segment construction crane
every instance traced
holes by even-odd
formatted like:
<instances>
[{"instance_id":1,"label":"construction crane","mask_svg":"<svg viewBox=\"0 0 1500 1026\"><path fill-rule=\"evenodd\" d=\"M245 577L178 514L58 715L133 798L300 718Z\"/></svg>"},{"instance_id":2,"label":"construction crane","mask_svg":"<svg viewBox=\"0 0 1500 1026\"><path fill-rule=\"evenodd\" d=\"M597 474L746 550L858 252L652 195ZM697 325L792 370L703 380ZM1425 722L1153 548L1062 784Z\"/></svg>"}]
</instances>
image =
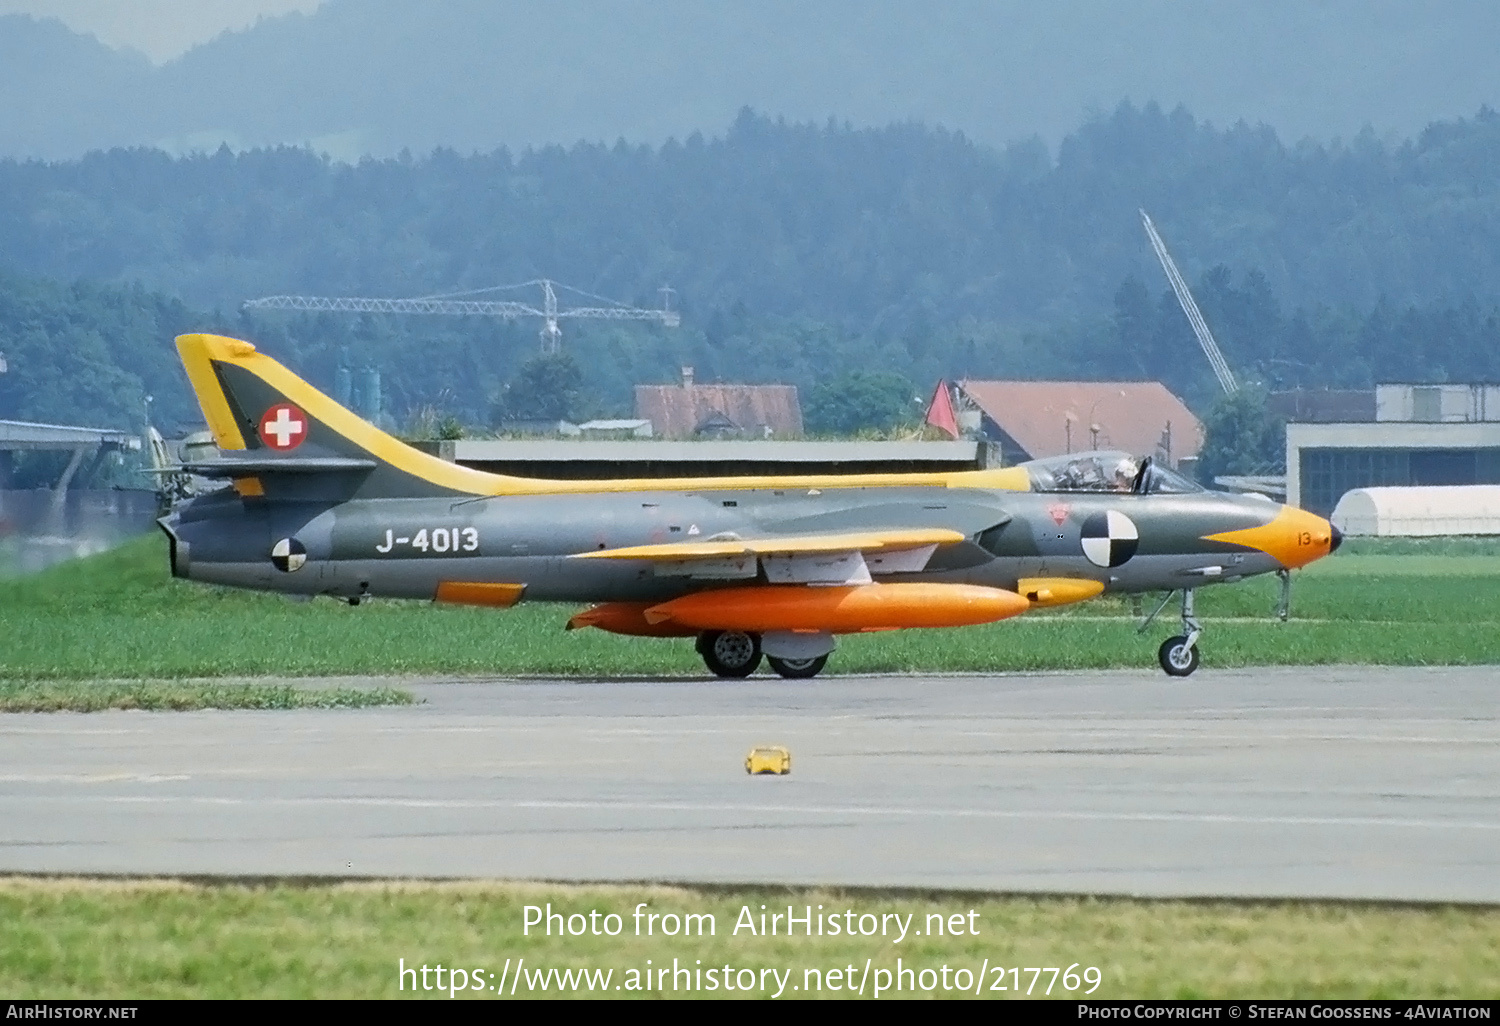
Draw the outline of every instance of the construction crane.
<instances>
[{"instance_id":1,"label":"construction crane","mask_svg":"<svg viewBox=\"0 0 1500 1026\"><path fill-rule=\"evenodd\" d=\"M543 353L560 352L562 335L559 325L561 318L654 321L669 329L680 326L680 314L670 308L674 290L665 286L659 290L664 298L662 308L654 310L634 307L547 279L536 279L518 284L406 299L277 295L250 300L242 304L245 310L283 310L364 313L495 316L510 320L526 317L542 318L540 335ZM543 291L541 308L519 301L474 298L484 295L537 286ZM607 305L559 308L556 289L572 292Z\"/></svg>"},{"instance_id":2,"label":"construction crane","mask_svg":"<svg viewBox=\"0 0 1500 1026\"><path fill-rule=\"evenodd\" d=\"M1165 244L1148 214L1141 208L1140 214L1149 240L1175 294L1225 394L1235 394L1239 387L1234 375L1218 346L1187 285L1167 250Z\"/></svg>"}]
</instances>

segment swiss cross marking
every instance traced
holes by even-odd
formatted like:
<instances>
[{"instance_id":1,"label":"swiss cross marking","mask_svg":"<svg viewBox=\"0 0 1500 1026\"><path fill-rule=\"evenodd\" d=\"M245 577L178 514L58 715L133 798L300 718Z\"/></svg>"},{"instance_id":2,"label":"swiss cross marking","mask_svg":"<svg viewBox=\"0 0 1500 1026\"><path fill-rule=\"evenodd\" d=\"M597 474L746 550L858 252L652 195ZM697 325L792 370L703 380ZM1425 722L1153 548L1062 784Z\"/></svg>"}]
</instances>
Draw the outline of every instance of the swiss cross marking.
<instances>
[{"instance_id":1,"label":"swiss cross marking","mask_svg":"<svg viewBox=\"0 0 1500 1026\"><path fill-rule=\"evenodd\" d=\"M307 432L307 417L297 406L287 403L280 403L269 408L263 415L259 424L259 434L266 447L279 451L288 451L297 447L305 439Z\"/></svg>"}]
</instances>

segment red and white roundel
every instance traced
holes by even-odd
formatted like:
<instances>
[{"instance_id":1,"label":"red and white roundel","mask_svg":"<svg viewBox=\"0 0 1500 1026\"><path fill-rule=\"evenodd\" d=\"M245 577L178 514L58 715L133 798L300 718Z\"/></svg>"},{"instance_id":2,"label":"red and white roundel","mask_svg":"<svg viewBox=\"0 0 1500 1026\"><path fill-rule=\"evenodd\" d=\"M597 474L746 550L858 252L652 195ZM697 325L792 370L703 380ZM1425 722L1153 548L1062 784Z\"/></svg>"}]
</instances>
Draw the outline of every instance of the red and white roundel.
<instances>
[{"instance_id":1,"label":"red and white roundel","mask_svg":"<svg viewBox=\"0 0 1500 1026\"><path fill-rule=\"evenodd\" d=\"M268 408L261 417L258 427L259 438L268 448L278 451L289 451L296 448L305 440L308 429L308 417L299 407L289 403L279 403Z\"/></svg>"}]
</instances>

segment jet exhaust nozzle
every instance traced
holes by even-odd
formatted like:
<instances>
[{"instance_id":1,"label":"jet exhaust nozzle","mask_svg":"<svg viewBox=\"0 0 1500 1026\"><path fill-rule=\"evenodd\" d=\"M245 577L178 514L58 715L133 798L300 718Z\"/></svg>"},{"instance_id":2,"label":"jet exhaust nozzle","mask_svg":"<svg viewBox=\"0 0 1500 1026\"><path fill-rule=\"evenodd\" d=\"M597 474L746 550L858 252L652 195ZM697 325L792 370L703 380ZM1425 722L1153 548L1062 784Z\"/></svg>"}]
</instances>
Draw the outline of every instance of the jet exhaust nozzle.
<instances>
[{"instance_id":1,"label":"jet exhaust nozzle","mask_svg":"<svg viewBox=\"0 0 1500 1026\"><path fill-rule=\"evenodd\" d=\"M157 524L167 536L169 543L169 561L170 571L173 577L184 579L189 578L189 545L177 535L175 530L177 517L173 515L158 519Z\"/></svg>"}]
</instances>

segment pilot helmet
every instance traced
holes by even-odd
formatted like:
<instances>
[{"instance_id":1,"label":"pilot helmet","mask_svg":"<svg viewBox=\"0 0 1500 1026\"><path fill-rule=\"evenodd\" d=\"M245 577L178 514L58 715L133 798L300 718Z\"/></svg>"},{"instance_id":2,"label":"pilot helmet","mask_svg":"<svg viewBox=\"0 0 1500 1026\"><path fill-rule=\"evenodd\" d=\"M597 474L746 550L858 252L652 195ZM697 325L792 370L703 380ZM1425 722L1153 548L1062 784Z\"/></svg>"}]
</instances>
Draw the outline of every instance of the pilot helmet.
<instances>
[{"instance_id":1,"label":"pilot helmet","mask_svg":"<svg viewBox=\"0 0 1500 1026\"><path fill-rule=\"evenodd\" d=\"M1114 469L1114 480L1121 486L1128 487L1132 485L1140 469L1135 460L1129 457L1124 457L1116 465Z\"/></svg>"}]
</instances>

